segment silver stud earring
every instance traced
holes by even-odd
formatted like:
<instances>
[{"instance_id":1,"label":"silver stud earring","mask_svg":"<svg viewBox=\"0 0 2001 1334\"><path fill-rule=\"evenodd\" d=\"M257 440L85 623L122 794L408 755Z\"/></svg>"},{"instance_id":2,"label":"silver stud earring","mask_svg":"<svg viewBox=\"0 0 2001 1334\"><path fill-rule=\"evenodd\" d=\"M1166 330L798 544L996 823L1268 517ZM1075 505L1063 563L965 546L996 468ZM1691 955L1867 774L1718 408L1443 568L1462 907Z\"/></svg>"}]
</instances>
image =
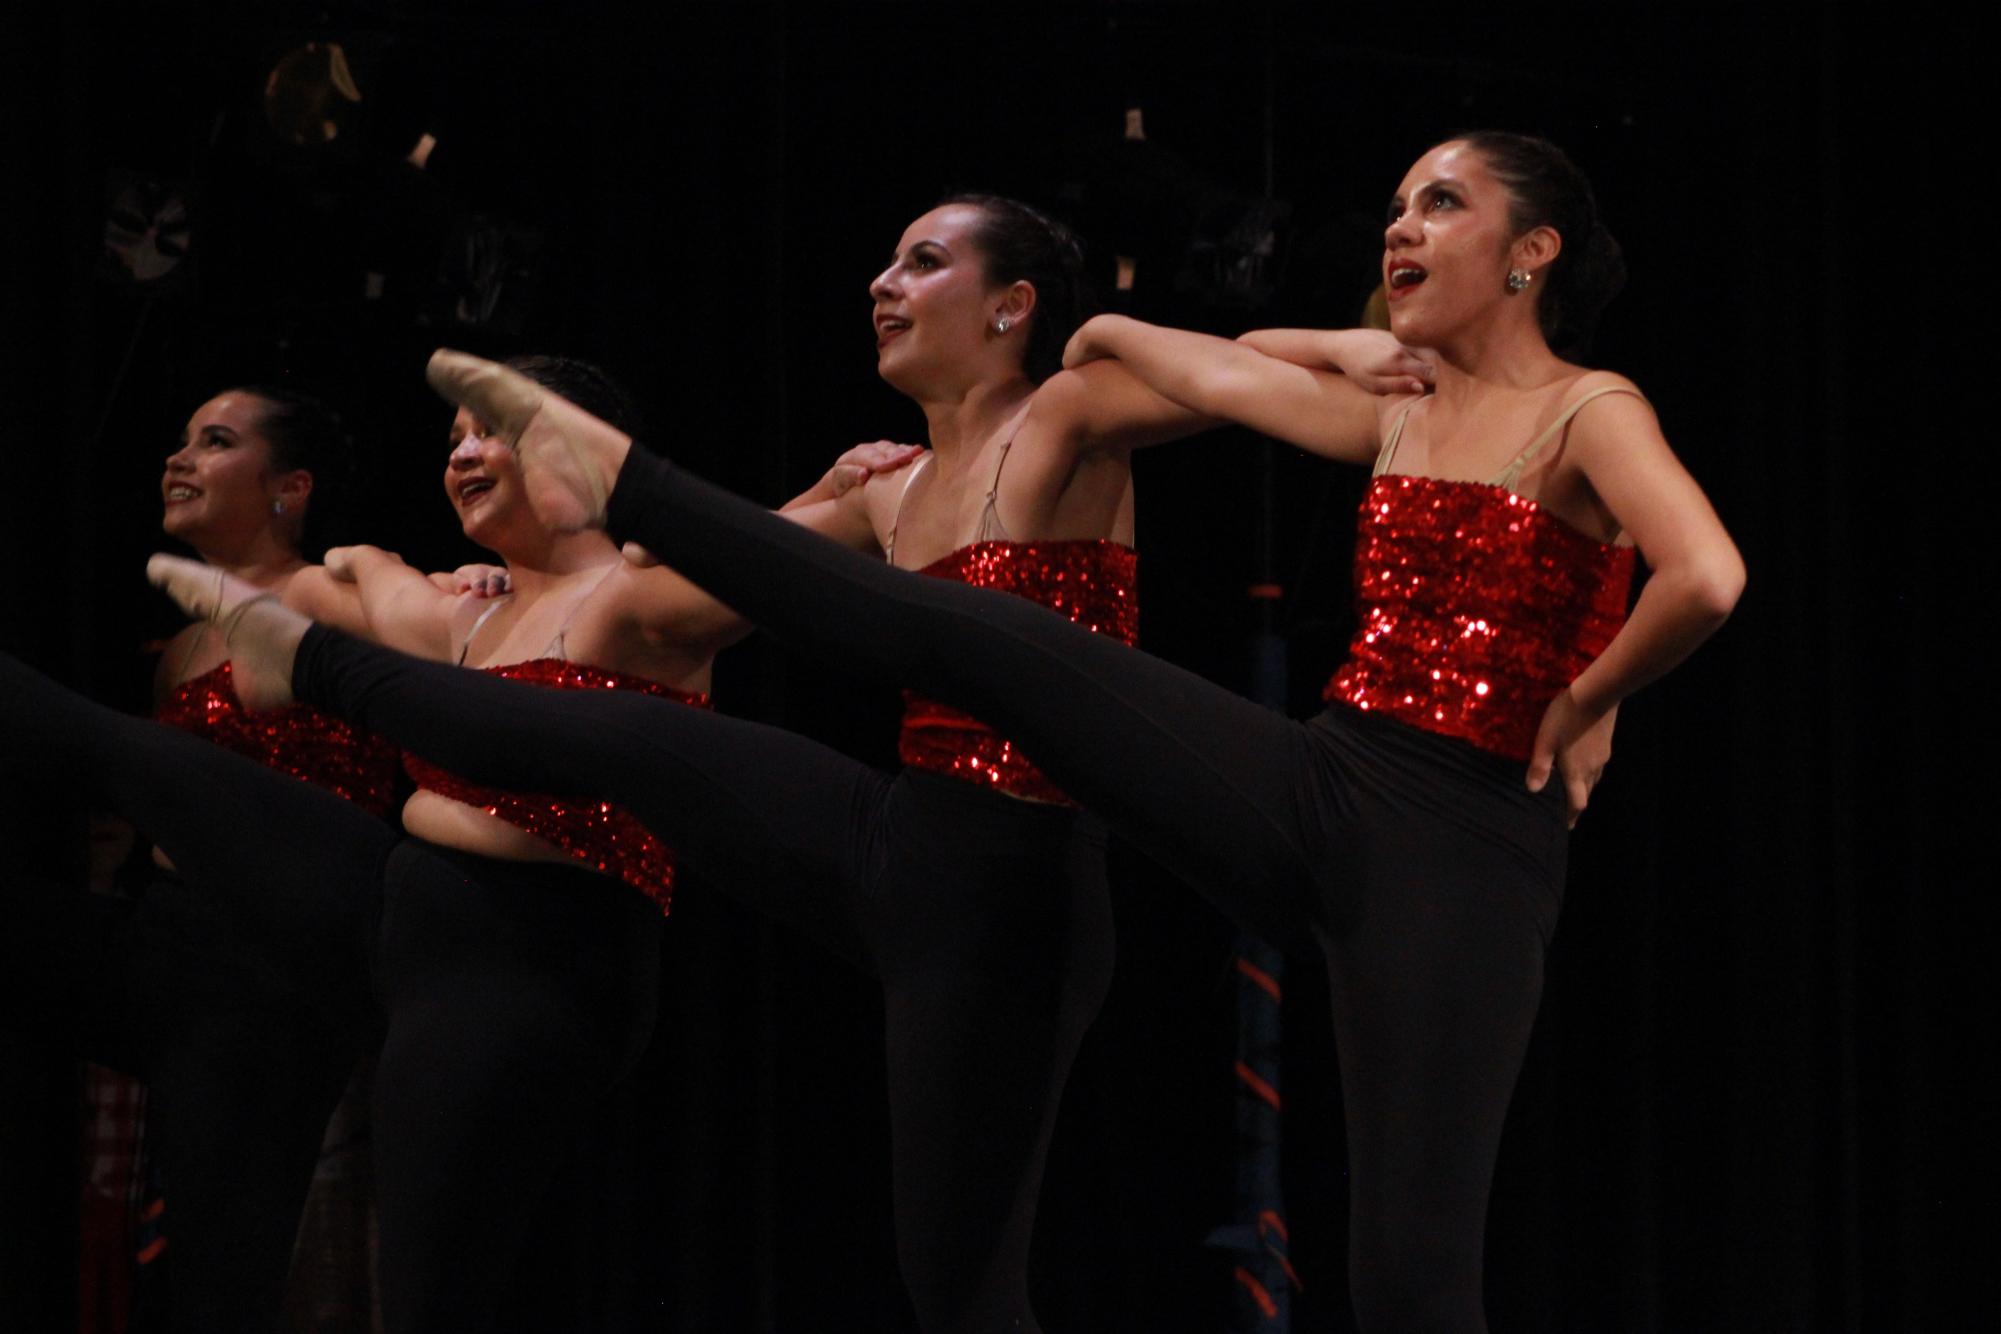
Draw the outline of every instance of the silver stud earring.
<instances>
[{"instance_id":1,"label":"silver stud earring","mask_svg":"<svg viewBox=\"0 0 2001 1334\"><path fill-rule=\"evenodd\" d=\"M1524 269L1517 268L1509 271L1506 280L1507 289L1511 292L1518 293L1530 286L1532 275Z\"/></svg>"},{"instance_id":2,"label":"silver stud earring","mask_svg":"<svg viewBox=\"0 0 2001 1334\"><path fill-rule=\"evenodd\" d=\"M286 508L283 500L275 500L272 504L272 513L275 515L282 515L286 513Z\"/></svg>"},{"instance_id":3,"label":"silver stud earring","mask_svg":"<svg viewBox=\"0 0 2001 1334\"><path fill-rule=\"evenodd\" d=\"M1000 334L1005 334L1011 326L1011 322L1007 316L1000 316L995 323L995 331Z\"/></svg>"}]
</instances>

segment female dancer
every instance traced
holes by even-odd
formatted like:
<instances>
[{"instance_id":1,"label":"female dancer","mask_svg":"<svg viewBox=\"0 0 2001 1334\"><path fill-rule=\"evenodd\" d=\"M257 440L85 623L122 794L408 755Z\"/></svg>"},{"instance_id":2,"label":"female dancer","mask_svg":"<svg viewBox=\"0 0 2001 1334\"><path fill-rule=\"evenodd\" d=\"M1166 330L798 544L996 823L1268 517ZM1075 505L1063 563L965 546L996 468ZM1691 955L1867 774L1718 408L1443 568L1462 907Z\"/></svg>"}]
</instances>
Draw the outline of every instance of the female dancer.
<instances>
[{"instance_id":1,"label":"female dancer","mask_svg":"<svg viewBox=\"0 0 2001 1334\"><path fill-rule=\"evenodd\" d=\"M1480 1330L1483 1215L1500 1127L1531 1024L1560 895L1567 816L1581 806L1604 761L1613 705L1678 662L1726 618L1744 582L1736 549L1628 382L1563 361L1550 351L1551 331L1589 321L1610 291L1590 189L1563 155L1542 140L1483 133L1439 144L1412 167L1393 201L1383 263L1397 334L1438 355L1435 397L1380 405L1332 378L1234 344L1117 322L1095 326L1074 349L1079 361L1109 349L1194 410L1236 416L1338 457L1377 460L1357 549L1362 628L1324 714L1298 725L1018 600L899 574L814 541L637 449L621 436L497 369L446 352L433 359L433 382L515 440L538 506L557 524L606 521L776 633L854 669L888 671L995 724L1061 785L1251 928L1328 962L1351 1152L1352 1296L1363 1328ZM437 682L356 670L340 639L269 615L244 618L261 649L260 689L286 694L270 664L291 662L300 697L340 707L475 769L504 770L520 736L601 735L576 708L540 722L516 715L506 741L455 734ZM1627 620L1620 617L1635 546L1654 572ZM1263 345L1306 359L1322 349L1309 335L1270 335Z\"/></svg>"},{"instance_id":2,"label":"female dancer","mask_svg":"<svg viewBox=\"0 0 2001 1334\"><path fill-rule=\"evenodd\" d=\"M1061 1087L1108 984L1112 943L1100 831L1006 741L969 716L917 699L906 714L900 774L884 775L785 734L600 697L582 702L581 724L522 760L518 782L598 790L626 805L722 886L866 964L884 985L897 1237L901 1270L926 1331L1035 1329L1024 1277L1037 1193ZM921 216L905 232L892 263L871 285L880 373L926 408L933 451L896 486L869 485L795 514L937 580L1008 590L1114 639L1133 638L1130 448L1196 429L1201 419L1142 389L1114 366L1056 375L1062 345L1077 323L1081 257L1067 233L1025 206L995 197L960 197ZM1384 360L1384 340L1356 345L1367 360Z\"/></svg>"},{"instance_id":3,"label":"female dancer","mask_svg":"<svg viewBox=\"0 0 2001 1334\"><path fill-rule=\"evenodd\" d=\"M277 1319L297 1224L329 1116L353 1068L360 1047L291 984L286 967L240 923L163 867L137 899L115 898L64 886L26 884L16 898L18 929L8 933L5 1022L41 1037L56 1033L75 1053L148 1080L152 1142L170 1193L164 1229L171 1245L170 1319L177 1330L269 1329ZM195 409L162 475L163 530L193 547L212 566L272 592L283 591L317 550L329 498L349 461L340 421L324 404L284 388L248 387L223 391ZM307 708L249 721L235 698L220 638L197 625L169 641L157 673L157 716L169 724L333 791L380 820L389 810L396 777L395 748Z\"/></svg>"},{"instance_id":4,"label":"female dancer","mask_svg":"<svg viewBox=\"0 0 2001 1334\"><path fill-rule=\"evenodd\" d=\"M32 754L48 776L97 793L152 834L193 886L174 900L203 925L219 922L201 966L153 988L177 1008L204 973L258 968L262 984L309 1010L313 1026L274 1046L287 1063L244 1071L246 1091L291 1113L281 1124L303 1128L274 1148L248 1116L196 1122L213 1154L174 1170L176 1216L218 1192L233 1192L266 1156L280 1184L258 1197L260 1229L233 1250L213 1247L219 1281L247 1290L227 1320L176 1295L176 1319L189 1329L262 1328L271 1325L313 1149L354 1054L381 1039L374 1112L384 1318L392 1331L487 1327L505 1290L502 1278L569 1130L634 1056L652 1025L657 933L670 870L664 849L621 814L590 803L482 792L433 769L403 811L411 839L346 801L189 736L103 710L0 658L0 726L10 764ZM495 671L559 686L627 689L698 703L714 645L740 631L737 620L670 572L635 570L600 533L554 533L532 521L511 456L461 415L445 477L465 530L509 559L516 593L482 612L373 548L336 551L334 573L251 536L256 515L294 526L309 481L294 468L260 466L258 423L226 396L202 410L165 480L171 533L237 533L244 541L214 545L261 587L441 657L502 662ZM386 804L392 779L339 722L304 711L250 721L234 711L231 668L211 627L195 627L168 655L194 676L169 704L239 750ZM616 418L623 401L598 374L576 364L536 358L523 368ZM802 500L831 494L868 465L849 458ZM290 1069L324 1048L330 1056L302 1074Z\"/></svg>"}]
</instances>

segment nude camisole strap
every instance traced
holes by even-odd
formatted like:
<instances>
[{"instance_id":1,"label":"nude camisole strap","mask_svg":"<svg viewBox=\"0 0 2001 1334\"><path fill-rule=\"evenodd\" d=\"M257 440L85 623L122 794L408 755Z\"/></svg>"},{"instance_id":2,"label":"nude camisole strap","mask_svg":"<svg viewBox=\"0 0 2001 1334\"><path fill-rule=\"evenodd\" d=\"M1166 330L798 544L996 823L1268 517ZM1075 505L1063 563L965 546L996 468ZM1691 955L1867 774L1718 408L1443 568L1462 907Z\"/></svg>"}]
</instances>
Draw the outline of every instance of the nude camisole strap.
<instances>
[{"instance_id":1,"label":"nude camisole strap","mask_svg":"<svg viewBox=\"0 0 2001 1334\"><path fill-rule=\"evenodd\" d=\"M490 604L477 618L468 631L456 659L456 665L464 666L473 639L484 625L506 602L508 598L495 598Z\"/></svg>"},{"instance_id":2,"label":"nude camisole strap","mask_svg":"<svg viewBox=\"0 0 2001 1334\"><path fill-rule=\"evenodd\" d=\"M1609 394L1628 394L1641 398L1637 390L1623 386L1608 386L1588 393L1565 409L1554 422L1519 452L1493 480L1491 484L1514 492L1522 474L1550 442L1556 439L1579 411L1590 402Z\"/></svg>"},{"instance_id":3,"label":"nude camisole strap","mask_svg":"<svg viewBox=\"0 0 2001 1334\"><path fill-rule=\"evenodd\" d=\"M1588 393L1565 409L1554 422L1522 449L1488 484L1514 492L1521 475L1551 441L1555 440L1579 411L1593 400L1609 394L1622 393L1645 399L1636 389L1623 386L1608 386ZM1421 398L1406 406L1396 419L1372 471L1373 476L1382 476L1388 472L1409 415Z\"/></svg>"},{"instance_id":4,"label":"nude camisole strap","mask_svg":"<svg viewBox=\"0 0 2001 1334\"><path fill-rule=\"evenodd\" d=\"M892 523L884 549L887 563L894 566L896 541L901 518L908 493L917 476L931 460L932 455L928 451L910 469L900 492L895 512L892 517Z\"/></svg>"},{"instance_id":5,"label":"nude camisole strap","mask_svg":"<svg viewBox=\"0 0 2001 1334\"><path fill-rule=\"evenodd\" d=\"M1393 424L1388 438L1380 450L1371 475L1377 477L1387 474L1409 415L1418 403L1422 401L1422 397L1411 400L1398 415Z\"/></svg>"},{"instance_id":6,"label":"nude camisole strap","mask_svg":"<svg viewBox=\"0 0 2001 1334\"><path fill-rule=\"evenodd\" d=\"M566 635L578 614L602 584L617 567L617 561L603 567L599 574L573 603L554 635L542 652L534 656L539 659L553 658L566 660ZM473 640L483 626L505 603L505 599L498 599L482 612L469 630L457 658L457 665L464 666Z\"/></svg>"}]
</instances>

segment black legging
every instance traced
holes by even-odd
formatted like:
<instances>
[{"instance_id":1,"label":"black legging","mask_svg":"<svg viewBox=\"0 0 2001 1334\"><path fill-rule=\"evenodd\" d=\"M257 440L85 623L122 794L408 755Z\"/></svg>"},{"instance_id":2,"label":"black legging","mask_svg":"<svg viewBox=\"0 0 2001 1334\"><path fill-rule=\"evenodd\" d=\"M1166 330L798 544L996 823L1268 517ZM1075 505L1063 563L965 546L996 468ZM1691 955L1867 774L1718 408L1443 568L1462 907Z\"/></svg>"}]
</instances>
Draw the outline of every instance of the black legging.
<instances>
[{"instance_id":1,"label":"black legging","mask_svg":"<svg viewBox=\"0 0 2001 1334\"><path fill-rule=\"evenodd\" d=\"M5 941L0 946L0 1024L31 1041L136 1075L149 1084L148 1136L170 1193L166 1230L171 1242L170 1328L190 1334L266 1334L277 1327L298 1221L318 1159L323 1131L359 1055L359 1043L292 1000L280 978L245 974L260 947L178 878L161 874L138 899L117 898L24 878L10 886Z\"/></svg>"},{"instance_id":2,"label":"black legging","mask_svg":"<svg viewBox=\"0 0 2001 1334\"><path fill-rule=\"evenodd\" d=\"M586 1114L631 1063L653 1023L660 920L657 909L631 889L579 868L490 861L411 840L338 797L173 729L119 714L74 695L0 654L0 754L32 758L37 776L96 798L137 825L167 852L196 894L221 905L255 952L238 963L311 1015L312 1031L338 1033L357 1045L381 1038L372 1112L381 1235L380 1276L385 1325L394 1332L491 1327L540 1196ZM255 1106L217 1099L180 1119L251 1142L267 1133ZM257 1243L291 1248L297 1202ZM197 1100L233 1087L198 1072L189 1081ZM62 931L91 929L89 915L65 911ZM173 1185L177 1202L196 1180Z\"/></svg>"},{"instance_id":3,"label":"black legging","mask_svg":"<svg viewBox=\"0 0 2001 1334\"><path fill-rule=\"evenodd\" d=\"M1307 724L1291 722L1180 669L1092 633L1021 599L893 570L797 527L634 448L611 496L608 525L615 540L634 541L792 645L851 673L886 676L970 712L1012 738L1053 780L1237 920L1285 948L1318 951L1329 967L1351 1163L1351 1295L1364 1330L1482 1330L1481 1254L1488 1190L1502 1123L1539 999L1545 952L1558 912L1567 843L1559 784L1531 796L1520 764L1394 722L1336 707Z\"/></svg>"},{"instance_id":4,"label":"black legging","mask_svg":"<svg viewBox=\"0 0 2001 1334\"><path fill-rule=\"evenodd\" d=\"M477 782L528 790L591 793L630 809L711 884L770 917L800 929L872 971L883 983L896 1235L900 1267L922 1328L935 1334L1035 1331L1025 1273L1042 1170L1063 1085L1109 984L1113 947L1101 827L1077 810L1018 801L954 779L910 771L890 777L794 734L629 692L541 691L413 659L316 627L302 644L293 679L299 698L352 719Z\"/></svg>"}]
</instances>

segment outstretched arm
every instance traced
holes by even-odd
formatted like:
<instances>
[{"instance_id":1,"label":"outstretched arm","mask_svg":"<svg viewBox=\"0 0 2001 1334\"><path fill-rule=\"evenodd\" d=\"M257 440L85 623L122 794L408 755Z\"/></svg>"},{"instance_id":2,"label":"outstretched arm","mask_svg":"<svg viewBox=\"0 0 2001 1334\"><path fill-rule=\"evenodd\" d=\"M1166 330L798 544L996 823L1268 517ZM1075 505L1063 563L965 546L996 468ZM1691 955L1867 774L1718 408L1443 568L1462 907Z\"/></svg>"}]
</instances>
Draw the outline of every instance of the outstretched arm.
<instances>
[{"instance_id":1,"label":"outstretched arm","mask_svg":"<svg viewBox=\"0 0 2001 1334\"><path fill-rule=\"evenodd\" d=\"M1741 557L1703 492L1671 452L1646 401L1631 394L1607 394L1580 411L1571 426L1567 449L1593 490L1633 542L1652 572L1625 626L1606 649L1549 706L1539 731L1528 772L1529 788L1540 791L1555 768L1563 771L1573 822L1609 752L1610 718L1619 701L1680 663L1727 619L1744 587L1746 571ZM1626 383L1615 376L1587 376L1583 387Z\"/></svg>"},{"instance_id":2,"label":"outstretched arm","mask_svg":"<svg viewBox=\"0 0 2001 1334\"><path fill-rule=\"evenodd\" d=\"M323 566L301 571L287 592L286 603L298 611L406 652L434 660L449 660L453 653L452 613L462 599L388 551L364 545L329 549ZM359 625L353 622L356 609L360 615Z\"/></svg>"},{"instance_id":3,"label":"outstretched arm","mask_svg":"<svg viewBox=\"0 0 2001 1334\"><path fill-rule=\"evenodd\" d=\"M1066 350L1065 365L1081 369L1100 359L1115 358L1146 388L1199 417L1232 421L1322 455L1353 462L1371 461L1379 446L1379 399L1343 375L1266 355L1252 343L1148 324L1121 315L1096 316L1075 334Z\"/></svg>"}]
</instances>

